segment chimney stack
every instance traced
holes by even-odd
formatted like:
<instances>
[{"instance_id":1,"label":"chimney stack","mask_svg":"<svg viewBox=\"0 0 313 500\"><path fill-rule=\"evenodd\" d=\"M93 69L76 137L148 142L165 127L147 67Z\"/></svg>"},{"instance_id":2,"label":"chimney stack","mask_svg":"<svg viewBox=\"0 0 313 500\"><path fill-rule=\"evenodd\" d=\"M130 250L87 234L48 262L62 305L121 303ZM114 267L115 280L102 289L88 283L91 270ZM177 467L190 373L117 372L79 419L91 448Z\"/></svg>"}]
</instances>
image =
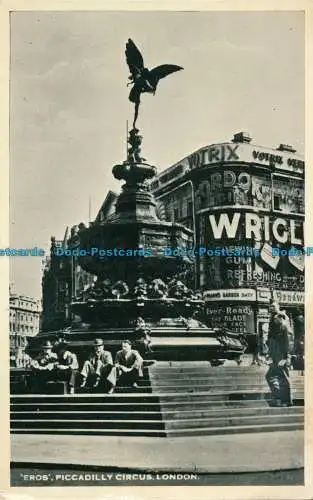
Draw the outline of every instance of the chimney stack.
<instances>
[{"instance_id":1,"label":"chimney stack","mask_svg":"<svg viewBox=\"0 0 313 500\"><path fill-rule=\"evenodd\" d=\"M249 134L250 133L244 132L240 132L235 134L232 140L232 142L239 143L250 143L252 139Z\"/></svg>"},{"instance_id":2,"label":"chimney stack","mask_svg":"<svg viewBox=\"0 0 313 500\"><path fill-rule=\"evenodd\" d=\"M285 144L280 144L280 145L277 149L277 150L282 151L290 152L292 153L296 153L296 149L293 148L293 146Z\"/></svg>"}]
</instances>

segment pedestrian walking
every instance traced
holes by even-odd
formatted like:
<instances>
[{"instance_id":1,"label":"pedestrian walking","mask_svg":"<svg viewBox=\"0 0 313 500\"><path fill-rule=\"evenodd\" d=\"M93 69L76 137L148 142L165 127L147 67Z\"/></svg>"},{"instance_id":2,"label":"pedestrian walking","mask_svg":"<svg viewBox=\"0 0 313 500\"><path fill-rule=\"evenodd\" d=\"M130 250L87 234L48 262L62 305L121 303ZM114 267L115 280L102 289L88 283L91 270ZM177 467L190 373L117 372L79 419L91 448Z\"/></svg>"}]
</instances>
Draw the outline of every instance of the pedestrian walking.
<instances>
[{"instance_id":1,"label":"pedestrian walking","mask_svg":"<svg viewBox=\"0 0 313 500\"><path fill-rule=\"evenodd\" d=\"M290 383L289 376L289 371L291 364L291 358L288 327L283 313L279 313L273 318L272 329L269 333L268 343L269 355L271 359L271 363L268 371L266 375L266 379L273 396L275 406L292 406Z\"/></svg>"}]
</instances>

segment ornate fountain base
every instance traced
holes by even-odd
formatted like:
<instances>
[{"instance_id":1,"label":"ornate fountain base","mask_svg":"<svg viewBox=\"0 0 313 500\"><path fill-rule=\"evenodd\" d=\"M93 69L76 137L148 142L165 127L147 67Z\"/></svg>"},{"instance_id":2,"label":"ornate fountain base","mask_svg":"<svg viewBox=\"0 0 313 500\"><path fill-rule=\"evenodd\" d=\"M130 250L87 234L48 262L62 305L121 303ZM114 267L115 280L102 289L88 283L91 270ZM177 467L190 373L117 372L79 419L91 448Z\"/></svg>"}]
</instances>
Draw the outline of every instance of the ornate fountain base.
<instances>
[{"instance_id":1,"label":"ornate fountain base","mask_svg":"<svg viewBox=\"0 0 313 500\"><path fill-rule=\"evenodd\" d=\"M28 350L31 355L36 355L44 341L48 339L55 343L61 336L67 340L69 350L77 354L80 364L84 362L93 348L95 338L103 339L105 348L111 352L113 357L120 348L123 340L127 339L131 340L134 348L138 350L145 360L164 360L173 361L178 360L193 361L197 360L208 361L213 365L220 364L226 360L238 359L245 352L245 342L240 336L217 329L209 329L203 325L193 326L174 324L174 319L171 323L167 317L155 324L147 325L149 331L132 327L126 328L93 326L85 327L74 327L64 332L47 332L39 334L31 340Z\"/></svg>"}]
</instances>

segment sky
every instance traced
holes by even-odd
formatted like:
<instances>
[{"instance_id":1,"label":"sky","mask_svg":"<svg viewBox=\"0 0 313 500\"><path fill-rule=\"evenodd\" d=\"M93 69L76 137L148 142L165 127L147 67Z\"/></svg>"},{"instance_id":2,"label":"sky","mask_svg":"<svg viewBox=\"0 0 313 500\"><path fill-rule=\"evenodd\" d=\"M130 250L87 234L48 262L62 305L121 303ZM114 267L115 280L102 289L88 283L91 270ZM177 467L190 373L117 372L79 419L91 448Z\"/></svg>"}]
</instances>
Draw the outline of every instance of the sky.
<instances>
[{"instance_id":1,"label":"sky","mask_svg":"<svg viewBox=\"0 0 313 500\"><path fill-rule=\"evenodd\" d=\"M230 140L237 131L248 131L257 145L276 147L281 143L293 145L300 154L304 154L305 120L304 14L299 11L247 12L11 12L10 113L10 243L12 248L31 248L35 246L49 250L51 235L62 240L67 226L89 221L89 198L91 202L91 218L95 217L109 189L119 192L120 183L112 177L112 165L125 160L126 140L126 120L132 121L133 108L128 99L127 79L129 75L124 53L126 40L131 37L142 52L147 68L170 62L185 68L160 82L155 96L144 94L137 124L143 133L142 155L160 171L178 161L202 146ZM10 257L10 279L15 292L41 299L41 257Z\"/></svg>"}]
</instances>

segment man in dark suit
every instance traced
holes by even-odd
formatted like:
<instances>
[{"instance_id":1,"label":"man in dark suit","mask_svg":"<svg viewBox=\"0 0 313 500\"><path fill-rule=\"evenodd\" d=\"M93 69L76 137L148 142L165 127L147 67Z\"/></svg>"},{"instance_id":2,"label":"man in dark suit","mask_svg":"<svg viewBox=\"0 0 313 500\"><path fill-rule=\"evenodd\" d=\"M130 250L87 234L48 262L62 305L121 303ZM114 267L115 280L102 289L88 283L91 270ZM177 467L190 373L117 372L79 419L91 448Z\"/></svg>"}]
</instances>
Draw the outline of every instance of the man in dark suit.
<instances>
[{"instance_id":1,"label":"man in dark suit","mask_svg":"<svg viewBox=\"0 0 313 500\"><path fill-rule=\"evenodd\" d=\"M119 381L120 385L132 386L133 387L138 387L137 381L138 383L139 378L143 376L142 366L143 364L143 359L137 350L132 349L132 343L128 340L122 341L122 349L117 352L115 360L116 376Z\"/></svg>"},{"instance_id":2,"label":"man in dark suit","mask_svg":"<svg viewBox=\"0 0 313 500\"><path fill-rule=\"evenodd\" d=\"M276 322L277 315L281 313L280 304L279 306L278 302L272 301L269 308L270 317L269 320L268 334L268 338L269 340L272 335L274 335L277 330L279 330L279 327L277 321Z\"/></svg>"},{"instance_id":3,"label":"man in dark suit","mask_svg":"<svg viewBox=\"0 0 313 500\"><path fill-rule=\"evenodd\" d=\"M103 341L102 339L96 339L94 343L94 347L93 351L85 362L81 371L82 379L81 387L85 387L88 379L93 379L93 387L99 387L100 382L104 382L109 385L110 389L114 384L114 376L113 378L113 385L112 383L109 376L111 374L113 366L113 361L111 353L108 351L104 350Z\"/></svg>"}]
</instances>

